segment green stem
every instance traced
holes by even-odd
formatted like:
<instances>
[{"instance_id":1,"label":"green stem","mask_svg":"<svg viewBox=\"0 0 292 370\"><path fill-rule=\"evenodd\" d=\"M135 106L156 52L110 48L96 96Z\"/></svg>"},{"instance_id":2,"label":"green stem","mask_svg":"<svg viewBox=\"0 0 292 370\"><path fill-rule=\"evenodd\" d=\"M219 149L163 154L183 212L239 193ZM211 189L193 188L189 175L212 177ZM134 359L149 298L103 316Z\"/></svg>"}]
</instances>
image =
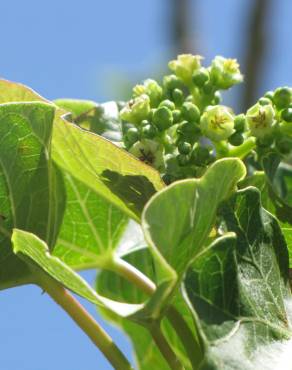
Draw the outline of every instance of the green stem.
<instances>
[{"instance_id":1,"label":"green stem","mask_svg":"<svg viewBox=\"0 0 292 370\"><path fill-rule=\"evenodd\" d=\"M185 321L181 315L174 306L170 305L166 313L166 316L174 328L182 343L190 360L194 369L197 369L200 362L202 358L202 350L198 338L196 338ZM112 263L111 269L126 279L134 284L146 294L151 296L155 292L156 288L155 284L146 276L133 266L126 262L120 259L115 259Z\"/></svg>"},{"instance_id":2,"label":"green stem","mask_svg":"<svg viewBox=\"0 0 292 370\"><path fill-rule=\"evenodd\" d=\"M200 338L195 338L193 333L190 329L186 322L178 311L172 306L170 306L166 314L167 318L175 329L177 334L181 340L184 346L189 359L192 365L193 369L198 369L199 365L203 359L202 345L200 342Z\"/></svg>"},{"instance_id":3,"label":"green stem","mask_svg":"<svg viewBox=\"0 0 292 370\"><path fill-rule=\"evenodd\" d=\"M236 157L242 159L248 154L250 153L252 149L256 146L256 141L255 137L249 137L249 138L245 140L245 142L241 145L233 148L229 150L228 156L231 157Z\"/></svg>"},{"instance_id":4,"label":"green stem","mask_svg":"<svg viewBox=\"0 0 292 370\"><path fill-rule=\"evenodd\" d=\"M161 353L162 354L172 370L184 370L183 366L180 362L175 354L166 340L159 326L155 325L149 329L153 339L155 342Z\"/></svg>"},{"instance_id":5,"label":"green stem","mask_svg":"<svg viewBox=\"0 0 292 370\"><path fill-rule=\"evenodd\" d=\"M113 341L111 337L104 331L94 319L74 297L59 283L45 274L39 273L37 282L40 287L50 295L53 300L64 309L67 313L86 334L100 351L101 351L116 370L128 370L132 369L131 365Z\"/></svg>"}]
</instances>

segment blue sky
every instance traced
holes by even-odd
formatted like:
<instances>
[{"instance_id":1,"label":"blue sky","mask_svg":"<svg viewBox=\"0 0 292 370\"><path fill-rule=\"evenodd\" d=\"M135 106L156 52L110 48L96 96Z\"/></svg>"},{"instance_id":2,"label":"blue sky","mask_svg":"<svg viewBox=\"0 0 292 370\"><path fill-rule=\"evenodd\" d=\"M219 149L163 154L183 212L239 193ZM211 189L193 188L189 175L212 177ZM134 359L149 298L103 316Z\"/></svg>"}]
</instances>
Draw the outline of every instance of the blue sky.
<instances>
[{"instance_id":1,"label":"blue sky","mask_svg":"<svg viewBox=\"0 0 292 370\"><path fill-rule=\"evenodd\" d=\"M105 1L87 0L52 0L48 1L30 0L23 1L9 0L0 3L1 20L0 25L1 43L0 76L27 84L49 99L61 97L87 98L102 101L119 97L121 81L147 78L159 71L171 53L171 45L168 34L170 27L168 0L109 0ZM106 370L111 368L87 338L53 302L36 287L27 286L0 292L0 342L1 370ZM251 0L197 0L192 2L192 31L196 51L205 56L207 63L218 54L243 60L244 54L242 50ZM281 85L292 85L292 73L291 26L292 2L288 0L273 0L266 31L269 47L261 77L262 81L258 94ZM131 357L131 348L128 341L117 330L104 325L127 355ZM94 307L86 304L90 311L97 317ZM93 272L85 274L92 282ZM228 101L234 100L234 95L229 94Z\"/></svg>"}]
</instances>

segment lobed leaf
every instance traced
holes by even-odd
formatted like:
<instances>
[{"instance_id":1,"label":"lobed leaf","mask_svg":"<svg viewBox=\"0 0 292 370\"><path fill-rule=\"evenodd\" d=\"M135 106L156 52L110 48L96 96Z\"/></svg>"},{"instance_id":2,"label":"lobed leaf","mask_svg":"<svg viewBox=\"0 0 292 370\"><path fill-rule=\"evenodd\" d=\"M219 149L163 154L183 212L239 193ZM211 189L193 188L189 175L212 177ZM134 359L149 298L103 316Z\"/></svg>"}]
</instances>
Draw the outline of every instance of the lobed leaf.
<instances>
[{"instance_id":1,"label":"lobed leaf","mask_svg":"<svg viewBox=\"0 0 292 370\"><path fill-rule=\"evenodd\" d=\"M231 203L221 210L228 230L234 232L236 236L224 236L213 243L212 247L206 253L195 260L184 280L184 288L186 297L193 312L194 318L198 323L201 336L205 344L205 359L201 365L200 369L220 369L233 370L270 369L272 357L274 369L280 361L280 356L287 340L292 336L291 323L291 314L288 310L288 306L291 301L291 294L288 281L288 256L286 244L276 219L261 207L260 194L256 188L248 188L238 192Z\"/></svg>"}]
</instances>

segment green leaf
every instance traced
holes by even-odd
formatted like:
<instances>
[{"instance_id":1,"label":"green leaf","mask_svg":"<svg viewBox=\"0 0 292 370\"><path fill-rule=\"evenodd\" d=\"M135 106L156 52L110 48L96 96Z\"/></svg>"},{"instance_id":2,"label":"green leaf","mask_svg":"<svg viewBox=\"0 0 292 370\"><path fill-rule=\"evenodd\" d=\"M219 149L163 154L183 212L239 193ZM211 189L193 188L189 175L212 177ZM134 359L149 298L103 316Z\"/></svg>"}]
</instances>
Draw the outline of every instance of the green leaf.
<instances>
[{"instance_id":1,"label":"green leaf","mask_svg":"<svg viewBox=\"0 0 292 370\"><path fill-rule=\"evenodd\" d=\"M104 138L87 131L65 120L63 116L66 112L60 109L56 111L52 143L52 155L54 160L62 170L68 173L87 186L134 219L139 220L144 206L152 195L163 188L164 184L160 177L159 173L155 170ZM17 84L0 79L0 89L1 93L0 102L29 100L32 101L45 101L45 99L23 85Z\"/></svg>"},{"instance_id":2,"label":"green leaf","mask_svg":"<svg viewBox=\"0 0 292 370\"><path fill-rule=\"evenodd\" d=\"M240 191L229 204L222 208L221 214L225 221L228 231L234 232L236 236L224 236L214 242L211 248L203 255L196 259L186 275L184 282L184 291L198 325L202 339L205 344L205 358L200 369L211 369L242 370L259 369L263 370L276 368L286 341L292 336L288 306L291 302L291 294L288 281L288 256L286 244L276 219L261 207L259 190L251 187ZM271 364L271 359L276 362Z\"/></svg>"},{"instance_id":3,"label":"green leaf","mask_svg":"<svg viewBox=\"0 0 292 370\"><path fill-rule=\"evenodd\" d=\"M261 194L261 198L262 206L272 214L276 216L286 241L289 253L289 264L291 268L292 266L292 209L278 200L274 193L270 183L267 178L267 177L263 171L256 171L254 174L246 178L240 183L240 187L244 188L248 186L253 186L258 188Z\"/></svg>"},{"instance_id":4,"label":"green leaf","mask_svg":"<svg viewBox=\"0 0 292 370\"><path fill-rule=\"evenodd\" d=\"M119 327L128 334L132 341L135 350L137 366L141 370L147 370L150 368L169 369L168 365L159 351L148 330L130 321L126 318L123 318L102 307L100 311L103 316ZM136 286L126 280L122 277L110 271L102 271L97 277L97 289L98 293L110 299L125 303L140 304L146 301L149 297ZM144 274L154 282L157 283L155 263L147 247L138 247L120 257L125 261L133 266ZM184 365L186 369L192 369L189 359L174 329L167 319L162 319L162 331ZM175 306L184 318L196 337L191 315L187 307L180 294L178 293L175 298Z\"/></svg>"},{"instance_id":5,"label":"green leaf","mask_svg":"<svg viewBox=\"0 0 292 370\"><path fill-rule=\"evenodd\" d=\"M0 239L1 243L0 258L0 285L1 289L30 281L30 274L25 264L13 254L10 238L13 227L17 227L34 233L46 241L51 249L54 244L59 230L64 208L64 189L60 173L50 160L50 144L52 127L55 111L54 106L41 102L0 104L0 202L1 216L0 225Z\"/></svg>"},{"instance_id":6,"label":"green leaf","mask_svg":"<svg viewBox=\"0 0 292 370\"><path fill-rule=\"evenodd\" d=\"M218 161L212 165L201 179L192 179L176 182L151 198L144 210L142 220L142 227L155 262L157 277L157 287L153 295L143 304L143 308L132 314L131 319L146 325L153 320L159 320L162 316L166 307L177 290L181 278L193 259L204 250L207 245L208 236L215 222L215 218L218 206L232 194L236 187L237 182L245 175L245 168L242 162L237 159L230 158ZM211 205L206 208L206 204Z\"/></svg>"},{"instance_id":7,"label":"green leaf","mask_svg":"<svg viewBox=\"0 0 292 370\"><path fill-rule=\"evenodd\" d=\"M99 136L93 134L61 119L55 126L52 147L52 154L55 161L60 167L74 176L78 180L84 183L120 209L134 219L139 220L142 211L144 206L151 196L158 190L162 189L164 186L158 172L132 156L109 141Z\"/></svg>"},{"instance_id":8,"label":"green leaf","mask_svg":"<svg viewBox=\"0 0 292 370\"><path fill-rule=\"evenodd\" d=\"M62 212L51 212L52 220L48 225L58 224L62 221L61 231L57 243L54 247L54 254L75 268L82 269L102 266L111 257L127 223L127 217L113 205L102 198L99 193L95 191L63 169L60 171L53 163L51 178L52 182L58 182L58 186L54 186L54 191L53 195L60 204ZM24 86L6 81L0 79L0 88L1 92L0 101L21 100L37 100L44 101L44 99L31 90ZM1 257L5 263L0 269L0 274L7 275L7 269L12 273L8 280L15 280L22 270L27 274L25 265L11 252L10 239L6 241L7 246ZM42 176L41 179L35 178L35 187L30 190L39 192L46 177ZM42 193L38 200L42 202L40 209L45 213L45 202L50 198ZM81 113L90 102L85 102L82 107L75 105L76 114ZM55 118L54 126L58 125L61 120L59 116L65 112L58 111ZM56 228L53 240L49 243L52 248L60 229ZM34 128L43 127L43 122L39 122L35 116ZM37 222L31 221L35 227L41 219L38 215L39 210L35 209ZM46 141L48 157L50 157L50 137ZM51 136L53 115L51 121L46 126ZM7 282L2 277L0 286L6 287ZM28 207L24 203L25 220ZM25 225L20 224L15 226L25 229ZM63 219L63 211L66 200L66 207ZM37 233L37 229L27 229L31 231ZM54 112L54 107L51 103L50 108ZM35 102L38 106L46 104ZM57 194L58 189L61 189L61 193ZM38 235L45 239L43 234ZM102 257L101 252L106 252ZM3 215L7 223L7 217ZM19 270L19 274L14 273Z\"/></svg>"},{"instance_id":9,"label":"green leaf","mask_svg":"<svg viewBox=\"0 0 292 370\"><path fill-rule=\"evenodd\" d=\"M58 258L50 255L48 247L45 242L33 234L19 229L14 229L12 236L13 249L14 253L29 264L32 276L32 282L39 284L39 273L43 277L45 273L60 283L65 287L75 293L93 303L100 306L109 305L115 313L123 314L123 310L125 310L125 314L128 314L128 310L134 310L140 307L137 305L127 305L112 301L97 294L89 285L89 284L76 273L67 265ZM36 269L36 266L41 268Z\"/></svg>"},{"instance_id":10,"label":"green leaf","mask_svg":"<svg viewBox=\"0 0 292 370\"><path fill-rule=\"evenodd\" d=\"M53 255L59 258L71 267L78 270L85 269L106 267L114 257L115 250L118 244L128 222L128 217L121 211L111 204L106 201L86 185L67 173L63 173L66 192L66 207L60 233L53 251Z\"/></svg>"},{"instance_id":11,"label":"green leaf","mask_svg":"<svg viewBox=\"0 0 292 370\"><path fill-rule=\"evenodd\" d=\"M145 233L146 239L153 248L158 250L165 260L176 272L180 278L192 260L203 251L204 245L211 230L214 225L218 206L232 194L236 187L237 182L243 178L245 174L245 167L240 160L232 158L218 160L210 167L202 178L198 179L189 179L176 182L154 196L147 205L143 214L142 223Z\"/></svg>"},{"instance_id":12,"label":"green leaf","mask_svg":"<svg viewBox=\"0 0 292 370\"><path fill-rule=\"evenodd\" d=\"M115 143L121 146L122 137L121 132L122 130L119 118L119 111L117 103L113 102L109 102L102 104L98 104L92 101L85 100L63 99L55 100L55 104L66 111L71 113L71 118L73 122L83 128L87 129L92 132L102 136Z\"/></svg>"}]
</instances>

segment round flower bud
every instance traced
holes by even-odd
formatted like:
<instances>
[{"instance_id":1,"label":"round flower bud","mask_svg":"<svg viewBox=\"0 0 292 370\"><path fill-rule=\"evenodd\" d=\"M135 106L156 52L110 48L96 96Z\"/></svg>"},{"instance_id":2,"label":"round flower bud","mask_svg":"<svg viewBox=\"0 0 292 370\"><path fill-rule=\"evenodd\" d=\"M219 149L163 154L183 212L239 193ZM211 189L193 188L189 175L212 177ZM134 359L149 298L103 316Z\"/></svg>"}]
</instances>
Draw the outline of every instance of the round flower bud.
<instances>
[{"instance_id":1,"label":"round flower bud","mask_svg":"<svg viewBox=\"0 0 292 370\"><path fill-rule=\"evenodd\" d=\"M273 101L274 92L273 91L269 91L265 93L264 96L266 98L271 99L269 100Z\"/></svg>"},{"instance_id":2,"label":"round flower bud","mask_svg":"<svg viewBox=\"0 0 292 370\"><path fill-rule=\"evenodd\" d=\"M234 119L234 127L237 132L241 133L245 131L246 127L246 119L244 114L238 114Z\"/></svg>"},{"instance_id":3,"label":"round flower bud","mask_svg":"<svg viewBox=\"0 0 292 370\"><path fill-rule=\"evenodd\" d=\"M202 89L204 93L204 94L209 95L214 93L215 86L214 88L214 86L210 81L208 82L204 85Z\"/></svg>"},{"instance_id":4,"label":"round flower bud","mask_svg":"<svg viewBox=\"0 0 292 370\"><path fill-rule=\"evenodd\" d=\"M120 111L120 118L131 123L138 124L144 119L147 119L147 117L150 111L150 99L148 95L144 94L142 94L142 95L135 98L128 102L126 106Z\"/></svg>"},{"instance_id":5,"label":"round flower bud","mask_svg":"<svg viewBox=\"0 0 292 370\"><path fill-rule=\"evenodd\" d=\"M264 148L271 147L274 141L274 135L270 134L260 138L257 138L256 142L257 146Z\"/></svg>"},{"instance_id":6,"label":"round flower bud","mask_svg":"<svg viewBox=\"0 0 292 370\"><path fill-rule=\"evenodd\" d=\"M186 141L192 143L198 139L201 133L200 129L198 124L193 122L183 121L182 123L178 125L177 132L179 139L179 140Z\"/></svg>"},{"instance_id":7,"label":"round flower bud","mask_svg":"<svg viewBox=\"0 0 292 370\"><path fill-rule=\"evenodd\" d=\"M192 76L192 80L195 85L199 87L201 87L206 84L205 83L209 81L209 73L207 69L203 67L200 68L194 72Z\"/></svg>"},{"instance_id":8,"label":"round flower bud","mask_svg":"<svg viewBox=\"0 0 292 370\"><path fill-rule=\"evenodd\" d=\"M159 103L162 97L162 88L155 80L151 79L148 79L143 82L143 85L136 85L133 89L133 96L136 97L140 96L140 95L144 94L148 95L150 99L150 103L151 107L156 107Z\"/></svg>"},{"instance_id":9,"label":"round flower bud","mask_svg":"<svg viewBox=\"0 0 292 370\"><path fill-rule=\"evenodd\" d=\"M281 113L281 117L284 121L288 122L292 122L292 108L288 108L284 109Z\"/></svg>"},{"instance_id":10,"label":"round flower bud","mask_svg":"<svg viewBox=\"0 0 292 370\"><path fill-rule=\"evenodd\" d=\"M244 142L244 138L242 134L238 132L235 132L235 133L231 135L228 139L229 143L234 146L238 146L242 144Z\"/></svg>"},{"instance_id":11,"label":"round flower bud","mask_svg":"<svg viewBox=\"0 0 292 370\"><path fill-rule=\"evenodd\" d=\"M246 114L246 120L252 135L258 138L260 138L270 134L272 130L272 126L274 122L275 112L272 105L265 105L263 106L257 103L248 110Z\"/></svg>"},{"instance_id":12,"label":"round flower bud","mask_svg":"<svg viewBox=\"0 0 292 370\"><path fill-rule=\"evenodd\" d=\"M202 132L204 135L213 141L217 142L220 141L225 140L229 137L234 133L234 119L232 114L227 107L219 105L211 107L205 111L201 117L200 124Z\"/></svg>"},{"instance_id":13,"label":"round flower bud","mask_svg":"<svg viewBox=\"0 0 292 370\"><path fill-rule=\"evenodd\" d=\"M176 124L174 123L178 123L182 120L181 111L177 109L172 112L173 118L173 123Z\"/></svg>"},{"instance_id":14,"label":"round flower bud","mask_svg":"<svg viewBox=\"0 0 292 370\"><path fill-rule=\"evenodd\" d=\"M173 118L172 113L167 107L163 106L161 107L160 107L154 112L153 117L153 122L158 129L159 131L163 131L169 128L173 123Z\"/></svg>"},{"instance_id":15,"label":"round flower bud","mask_svg":"<svg viewBox=\"0 0 292 370\"><path fill-rule=\"evenodd\" d=\"M263 97L259 99L258 103L261 105L267 105L272 103L270 99L265 97Z\"/></svg>"},{"instance_id":16,"label":"round flower bud","mask_svg":"<svg viewBox=\"0 0 292 370\"><path fill-rule=\"evenodd\" d=\"M191 162L197 166L204 166L209 162L210 158L210 153L208 149L208 148L201 146L197 146L193 151L191 157Z\"/></svg>"},{"instance_id":17,"label":"round flower bud","mask_svg":"<svg viewBox=\"0 0 292 370\"><path fill-rule=\"evenodd\" d=\"M177 88L173 90L171 96L172 94L172 98L176 106L181 106L183 104L184 100L184 95L182 90Z\"/></svg>"},{"instance_id":18,"label":"round flower bud","mask_svg":"<svg viewBox=\"0 0 292 370\"><path fill-rule=\"evenodd\" d=\"M133 128L129 128L127 132L126 133L126 134L128 141L131 145L138 141L140 138L139 132L134 126Z\"/></svg>"},{"instance_id":19,"label":"round flower bud","mask_svg":"<svg viewBox=\"0 0 292 370\"><path fill-rule=\"evenodd\" d=\"M190 122L198 122L200 117L200 111L198 107L194 104L190 102L184 102L181 108L181 112L184 119Z\"/></svg>"},{"instance_id":20,"label":"round flower bud","mask_svg":"<svg viewBox=\"0 0 292 370\"><path fill-rule=\"evenodd\" d=\"M290 105L292 96L292 92L290 88L288 87L283 87L275 90L273 98L273 101L277 108L281 109L284 108L288 107Z\"/></svg>"},{"instance_id":21,"label":"round flower bud","mask_svg":"<svg viewBox=\"0 0 292 370\"><path fill-rule=\"evenodd\" d=\"M145 138L151 139L154 138L157 134L157 128L156 130L155 126L149 124L142 127L142 136Z\"/></svg>"},{"instance_id":22,"label":"round flower bud","mask_svg":"<svg viewBox=\"0 0 292 370\"><path fill-rule=\"evenodd\" d=\"M239 66L236 59L227 59L220 56L216 56L212 62L210 69L210 80L217 88L222 89L227 89L243 81L243 77L240 71Z\"/></svg>"},{"instance_id":23,"label":"round flower bud","mask_svg":"<svg viewBox=\"0 0 292 370\"><path fill-rule=\"evenodd\" d=\"M190 85L192 82L192 77L193 73L201 67L201 63L202 57L198 55L186 54L180 54L182 55L178 55L177 59L175 60L170 61L168 65L169 67L176 75L178 77L187 85Z\"/></svg>"},{"instance_id":24,"label":"round flower bud","mask_svg":"<svg viewBox=\"0 0 292 370\"><path fill-rule=\"evenodd\" d=\"M217 91L214 93L214 97L212 101L212 104L217 105L221 102L222 98L221 100L221 95L219 91Z\"/></svg>"},{"instance_id":25,"label":"round flower bud","mask_svg":"<svg viewBox=\"0 0 292 370\"><path fill-rule=\"evenodd\" d=\"M292 150L292 140L288 138L282 138L278 140L277 139L275 146L276 144L276 148L281 154L285 155L289 154Z\"/></svg>"},{"instance_id":26,"label":"round flower bud","mask_svg":"<svg viewBox=\"0 0 292 370\"><path fill-rule=\"evenodd\" d=\"M180 154L184 154L186 155L190 153L192 149L192 145L191 144L187 142L182 141L178 143L178 150Z\"/></svg>"},{"instance_id":27,"label":"round flower bud","mask_svg":"<svg viewBox=\"0 0 292 370\"><path fill-rule=\"evenodd\" d=\"M184 88L184 84L183 83L176 75L172 74L173 75L168 75L164 76L163 81L163 85L166 91L172 91L175 89L182 89Z\"/></svg>"},{"instance_id":28,"label":"round flower bud","mask_svg":"<svg viewBox=\"0 0 292 370\"><path fill-rule=\"evenodd\" d=\"M172 111L175 110L175 105L171 100L165 99L167 100L163 100L159 105L159 107L165 106L166 107L170 110Z\"/></svg>"}]
</instances>

